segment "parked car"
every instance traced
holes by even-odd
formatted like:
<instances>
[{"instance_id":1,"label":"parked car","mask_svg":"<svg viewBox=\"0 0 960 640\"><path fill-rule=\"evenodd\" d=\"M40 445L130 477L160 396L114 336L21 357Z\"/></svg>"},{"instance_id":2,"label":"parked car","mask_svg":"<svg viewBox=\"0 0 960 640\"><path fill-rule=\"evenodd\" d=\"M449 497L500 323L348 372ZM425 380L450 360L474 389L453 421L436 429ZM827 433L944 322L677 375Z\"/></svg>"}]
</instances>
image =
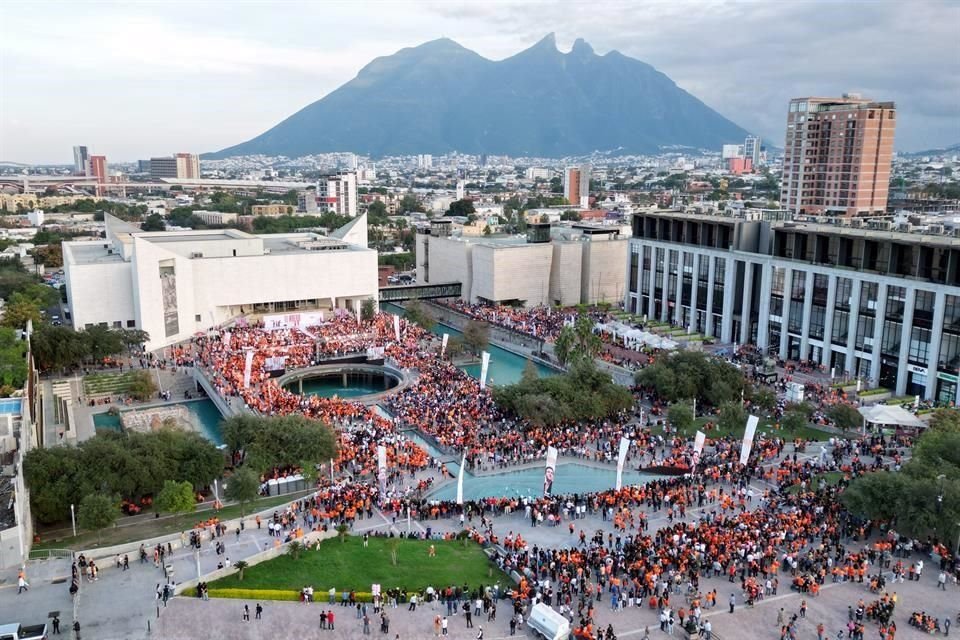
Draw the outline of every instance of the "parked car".
<instances>
[{"instance_id":1,"label":"parked car","mask_svg":"<svg viewBox=\"0 0 960 640\"><path fill-rule=\"evenodd\" d=\"M0 625L0 640L48 640L47 626L44 624L29 626L25 626L19 623L12 623Z\"/></svg>"}]
</instances>

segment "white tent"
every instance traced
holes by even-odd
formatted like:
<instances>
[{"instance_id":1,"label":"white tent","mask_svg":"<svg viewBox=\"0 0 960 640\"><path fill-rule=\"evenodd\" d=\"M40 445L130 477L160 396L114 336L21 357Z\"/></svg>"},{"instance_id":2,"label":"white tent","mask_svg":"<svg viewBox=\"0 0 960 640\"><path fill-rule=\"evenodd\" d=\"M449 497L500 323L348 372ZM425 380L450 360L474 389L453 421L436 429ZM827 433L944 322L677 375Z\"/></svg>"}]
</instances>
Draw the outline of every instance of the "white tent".
<instances>
[{"instance_id":1,"label":"white tent","mask_svg":"<svg viewBox=\"0 0 960 640\"><path fill-rule=\"evenodd\" d=\"M910 427L924 427L927 425L916 416L899 406L878 404L859 408L860 413L868 423L886 426L892 425Z\"/></svg>"}]
</instances>

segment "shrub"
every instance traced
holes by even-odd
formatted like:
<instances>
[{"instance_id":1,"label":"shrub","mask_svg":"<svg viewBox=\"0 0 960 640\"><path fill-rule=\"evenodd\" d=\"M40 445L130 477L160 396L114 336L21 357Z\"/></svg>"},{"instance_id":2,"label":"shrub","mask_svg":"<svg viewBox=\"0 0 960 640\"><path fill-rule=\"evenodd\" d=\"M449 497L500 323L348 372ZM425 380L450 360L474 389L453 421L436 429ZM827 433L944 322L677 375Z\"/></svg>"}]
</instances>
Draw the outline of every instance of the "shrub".
<instances>
[{"instance_id":1,"label":"shrub","mask_svg":"<svg viewBox=\"0 0 960 640\"><path fill-rule=\"evenodd\" d=\"M300 601L300 592L296 590L262 589L223 588L212 588L207 591L210 598L258 600L289 601ZM369 603L373 601L372 592L355 592L355 601ZM317 602L327 602L327 592L321 589L316 591L314 596ZM187 595L196 597L196 589L192 588L186 591ZM339 604L343 593L338 589L335 601Z\"/></svg>"}]
</instances>

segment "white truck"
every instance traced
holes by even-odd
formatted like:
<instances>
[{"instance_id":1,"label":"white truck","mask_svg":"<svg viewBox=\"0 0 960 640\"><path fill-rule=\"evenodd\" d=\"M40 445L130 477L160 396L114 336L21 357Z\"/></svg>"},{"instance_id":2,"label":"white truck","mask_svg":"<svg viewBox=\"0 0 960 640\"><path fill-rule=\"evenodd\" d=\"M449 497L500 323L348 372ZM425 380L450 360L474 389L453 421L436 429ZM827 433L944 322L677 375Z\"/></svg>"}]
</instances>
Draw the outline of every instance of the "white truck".
<instances>
[{"instance_id":1,"label":"white truck","mask_svg":"<svg viewBox=\"0 0 960 640\"><path fill-rule=\"evenodd\" d=\"M538 603L533 606L526 624L537 634L548 640L567 640L570 636L571 630L569 621L558 612L543 603Z\"/></svg>"},{"instance_id":2,"label":"white truck","mask_svg":"<svg viewBox=\"0 0 960 640\"><path fill-rule=\"evenodd\" d=\"M47 628L45 624L26 626L19 623L0 624L0 640L48 640Z\"/></svg>"}]
</instances>

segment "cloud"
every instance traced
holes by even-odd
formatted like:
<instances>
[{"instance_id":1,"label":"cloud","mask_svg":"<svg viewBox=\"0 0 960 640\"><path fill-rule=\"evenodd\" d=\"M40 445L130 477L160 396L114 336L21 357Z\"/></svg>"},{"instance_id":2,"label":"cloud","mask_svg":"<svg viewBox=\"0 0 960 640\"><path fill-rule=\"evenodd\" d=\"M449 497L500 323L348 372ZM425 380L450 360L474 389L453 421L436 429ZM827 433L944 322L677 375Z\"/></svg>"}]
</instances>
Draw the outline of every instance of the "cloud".
<instances>
[{"instance_id":1,"label":"cloud","mask_svg":"<svg viewBox=\"0 0 960 640\"><path fill-rule=\"evenodd\" d=\"M601 55L614 49L652 65L730 119L782 146L786 105L791 97L860 91L866 96L898 102L897 146L906 150L960 142L960 42L955 33L960 20L960 3L947 0L842 3L825 0L787 2L542 0L480 2L428 0L411 2L231 3L198 0L188 3L8 2L0 3L0 22L5 26L0 51L0 159L68 162L71 144L84 143L124 160L177 150L209 150L246 140L348 81L371 59L445 35L491 59L509 57L554 31L563 51L583 36Z\"/></svg>"}]
</instances>

